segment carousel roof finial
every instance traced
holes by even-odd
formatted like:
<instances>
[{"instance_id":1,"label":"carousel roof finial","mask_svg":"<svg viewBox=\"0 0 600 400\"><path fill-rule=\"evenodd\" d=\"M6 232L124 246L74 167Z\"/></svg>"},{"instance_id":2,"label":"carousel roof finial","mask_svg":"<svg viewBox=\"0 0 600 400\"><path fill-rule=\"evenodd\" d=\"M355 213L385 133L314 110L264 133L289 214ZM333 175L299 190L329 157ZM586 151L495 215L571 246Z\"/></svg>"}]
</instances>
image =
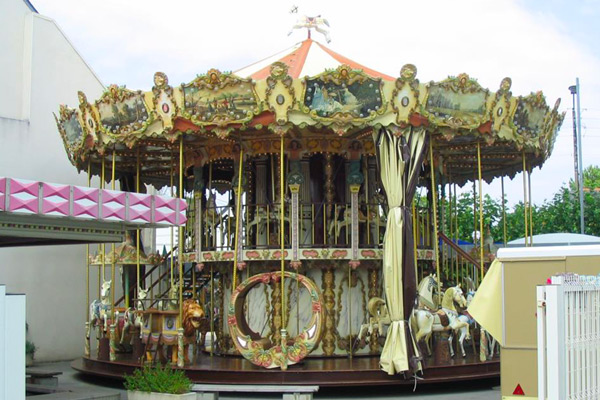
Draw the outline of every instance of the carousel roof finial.
<instances>
[{"instance_id":1,"label":"carousel roof finial","mask_svg":"<svg viewBox=\"0 0 600 400\"><path fill-rule=\"evenodd\" d=\"M328 28L329 24L327 20L319 15L315 17L309 17L305 15L299 18L288 34L288 36L291 35L294 29L299 29L306 28L308 32L308 39L312 38L311 37L311 29L314 29L318 32L324 35L327 42L328 43L332 42L331 41ZM289 12L292 14L298 14L298 7L294 5Z\"/></svg>"}]
</instances>

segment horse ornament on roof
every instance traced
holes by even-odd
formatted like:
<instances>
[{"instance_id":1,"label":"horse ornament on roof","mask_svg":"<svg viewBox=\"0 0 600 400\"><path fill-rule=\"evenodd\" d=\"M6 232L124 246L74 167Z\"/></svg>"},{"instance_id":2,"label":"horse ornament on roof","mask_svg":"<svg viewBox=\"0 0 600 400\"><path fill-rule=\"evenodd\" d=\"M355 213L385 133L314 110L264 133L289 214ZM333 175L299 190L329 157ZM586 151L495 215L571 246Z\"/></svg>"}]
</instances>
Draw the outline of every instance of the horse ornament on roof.
<instances>
[{"instance_id":1,"label":"horse ornament on roof","mask_svg":"<svg viewBox=\"0 0 600 400\"><path fill-rule=\"evenodd\" d=\"M322 34L323 34L327 42L330 43L331 41L328 28L330 26L327 20L319 15L313 17L309 17L305 15L299 18L288 34L288 36L292 34L294 29L299 29L306 28L308 31L308 36L310 39L310 30L313 29Z\"/></svg>"}]
</instances>

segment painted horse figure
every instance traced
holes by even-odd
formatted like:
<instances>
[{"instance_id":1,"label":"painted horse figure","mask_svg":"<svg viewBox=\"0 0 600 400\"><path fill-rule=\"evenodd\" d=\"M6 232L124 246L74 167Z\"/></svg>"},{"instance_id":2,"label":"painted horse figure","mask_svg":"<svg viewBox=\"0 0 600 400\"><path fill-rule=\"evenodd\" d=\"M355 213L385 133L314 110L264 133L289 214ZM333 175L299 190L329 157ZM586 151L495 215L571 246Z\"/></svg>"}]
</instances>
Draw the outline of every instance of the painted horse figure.
<instances>
[{"instance_id":1,"label":"painted horse figure","mask_svg":"<svg viewBox=\"0 0 600 400\"><path fill-rule=\"evenodd\" d=\"M358 336L358 340L368 343L371 337L375 338L383 333L383 326L391 323L385 301L382 298L374 297L369 300L367 308L370 314L369 323L361 325ZM418 309L426 309L437 310L438 306L437 290L438 286L436 275L434 274L423 278L417 287Z\"/></svg>"},{"instance_id":2,"label":"painted horse figure","mask_svg":"<svg viewBox=\"0 0 600 400\"><path fill-rule=\"evenodd\" d=\"M124 315L124 324L122 329L120 343L124 344L126 336L131 328L138 329L141 335L141 329L144 324L144 316L140 313L145 310L144 301L147 297L149 289L144 290L138 286L138 297L135 309L129 308L126 309Z\"/></svg>"},{"instance_id":3,"label":"painted horse figure","mask_svg":"<svg viewBox=\"0 0 600 400\"><path fill-rule=\"evenodd\" d=\"M291 35L294 29L299 29L306 28L310 31L311 28L324 35L328 44L331 40L327 27L329 27L328 21L319 15L315 17L302 16L298 19L288 34L288 36Z\"/></svg>"},{"instance_id":4,"label":"painted horse figure","mask_svg":"<svg viewBox=\"0 0 600 400\"><path fill-rule=\"evenodd\" d=\"M168 310L179 310L179 281L175 281L171 286L167 293L167 297L159 301L158 305L158 309L163 311Z\"/></svg>"},{"instance_id":5,"label":"painted horse figure","mask_svg":"<svg viewBox=\"0 0 600 400\"><path fill-rule=\"evenodd\" d=\"M463 344L464 340L468 338L470 327L477 328L477 323L468 312L468 308L475 295L476 291L472 289L467 292L466 302L467 300L467 310L461 314L458 318L468 325L459 329L459 338L458 340L464 355L464 351ZM485 340L481 336L481 344L484 348L485 357L491 360L494 356L499 354L499 347L495 338L490 335L490 333L482 329L479 331L485 336Z\"/></svg>"},{"instance_id":6,"label":"painted horse figure","mask_svg":"<svg viewBox=\"0 0 600 400\"><path fill-rule=\"evenodd\" d=\"M99 338L105 335L108 330L108 324L111 307L110 292L111 294L111 281L103 281L100 292L101 300L95 300L90 304L89 315L89 324L86 325L86 339L89 343L91 327L98 327L96 338Z\"/></svg>"},{"instance_id":7,"label":"painted horse figure","mask_svg":"<svg viewBox=\"0 0 600 400\"><path fill-rule=\"evenodd\" d=\"M456 308L457 305L462 308L466 307L466 300L460 285L457 286L448 288L444 294L442 301L442 308L437 312L421 309L414 309L411 318L411 325L413 332L416 332L415 339L418 344L424 338L427 348L428 354L431 355L431 349L429 345L429 338L434 331L444 331L449 330L456 331L465 326L467 330L466 339L470 338L468 327L468 323L464 322L459 319L459 314ZM452 345L452 336L450 336L449 347L451 357L454 357L454 351ZM448 320L448 323L443 323L444 318ZM462 349L463 356L465 356L464 349Z\"/></svg>"},{"instance_id":8,"label":"painted horse figure","mask_svg":"<svg viewBox=\"0 0 600 400\"><path fill-rule=\"evenodd\" d=\"M418 285L417 289L418 305L417 309L428 309L436 312L439 306L438 289L438 283L436 274L426 276L422 279Z\"/></svg>"}]
</instances>

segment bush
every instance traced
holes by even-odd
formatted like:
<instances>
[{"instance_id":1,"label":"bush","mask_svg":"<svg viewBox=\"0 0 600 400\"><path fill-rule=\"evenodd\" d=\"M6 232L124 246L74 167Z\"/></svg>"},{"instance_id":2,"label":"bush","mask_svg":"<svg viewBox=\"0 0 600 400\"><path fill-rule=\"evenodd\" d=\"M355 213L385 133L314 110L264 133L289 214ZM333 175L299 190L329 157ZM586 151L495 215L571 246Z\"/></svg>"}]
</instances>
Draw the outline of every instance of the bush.
<instances>
[{"instance_id":1,"label":"bush","mask_svg":"<svg viewBox=\"0 0 600 400\"><path fill-rule=\"evenodd\" d=\"M125 375L125 383L124 385L127 390L149 392L153 392L173 394L182 394L190 392L192 384L183 371L172 369L168 363L165 367L158 366L153 368L147 365L140 369L135 370L133 375Z\"/></svg>"},{"instance_id":2,"label":"bush","mask_svg":"<svg viewBox=\"0 0 600 400\"><path fill-rule=\"evenodd\" d=\"M26 340L26 344L25 351L26 354L32 354L32 355L36 352L37 348L34 343L28 340Z\"/></svg>"}]
</instances>

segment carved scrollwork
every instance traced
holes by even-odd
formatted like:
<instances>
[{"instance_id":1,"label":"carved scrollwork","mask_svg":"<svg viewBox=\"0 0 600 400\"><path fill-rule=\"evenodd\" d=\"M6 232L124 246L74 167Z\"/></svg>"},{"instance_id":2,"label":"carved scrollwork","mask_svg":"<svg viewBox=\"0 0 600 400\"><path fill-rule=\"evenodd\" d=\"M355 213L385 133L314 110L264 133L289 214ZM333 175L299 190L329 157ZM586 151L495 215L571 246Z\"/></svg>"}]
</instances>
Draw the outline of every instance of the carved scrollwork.
<instances>
[{"instance_id":1,"label":"carved scrollwork","mask_svg":"<svg viewBox=\"0 0 600 400\"><path fill-rule=\"evenodd\" d=\"M499 90L495 94L491 107L491 112L490 116L492 121L492 133L499 136L504 139L509 139L512 132L507 126L506 122L512 114L511 103L512 94L510 90L512 83L511 78L505 77L501 82Z\"/></svg>"},{"instance_id":2,"label":"carved scrollwork","mask_svg":"<svg viewBox=\"0 0 600 400\"><path fill-rule=\"evenodd\" d=\"M100 145L101 143L101 139L99 136L99 125L97 115L92 108L91 104L88 103L86 95L82 91L78 91L79 107L79 118L80 116L84 134L84 147L87 149L92 149L98 146L100 151L104 151Z\"/></svg>"},{"instance_id":3,"label":"carved scrollwork","mask_svg":"<svg viewBox=\"0 0 600 400\"><path fill-rule=\"evenodd\" d=\"M288 120L288 113L295 103L295 91L292 85L294 80L288 74L288 66L282 62L276 62L271 65L271 75L266 80L267 84L266 95L266 102L268 109L275 113L275 119L278 125L284 125Z\"/></svg>"},{"instance_id":4,"label":"carved scrollwork","mask_svg":"<svg viewBox=\"0 0 600 400\"><path fill-rule=\"evenodd\" d=\"M154 108L153 113L154 117L162 122L163 131L170 131L173 127L173 122L179 111L179 107L175 101L173 89L168 83L168 79L167 75L161 72L156 72L154 76L154 86L152 87L153 101Z\"/></svg>"},{"instance_id":5,"label":"carved scrollwork","mask_svg":"<svg viewBox=\"0 0 600 400\"><path fill-rule=\"evenodd\" d=\"M410 117L416 110L418 105L419 91L419 82L416 78L417 68L411 64L405 64L400 71L400 76L395 83L395 88L392 94L391 104L393 109L396 114L396 120L398 124L404 124L408 123Z\"/></svg>"}]
</instances>

